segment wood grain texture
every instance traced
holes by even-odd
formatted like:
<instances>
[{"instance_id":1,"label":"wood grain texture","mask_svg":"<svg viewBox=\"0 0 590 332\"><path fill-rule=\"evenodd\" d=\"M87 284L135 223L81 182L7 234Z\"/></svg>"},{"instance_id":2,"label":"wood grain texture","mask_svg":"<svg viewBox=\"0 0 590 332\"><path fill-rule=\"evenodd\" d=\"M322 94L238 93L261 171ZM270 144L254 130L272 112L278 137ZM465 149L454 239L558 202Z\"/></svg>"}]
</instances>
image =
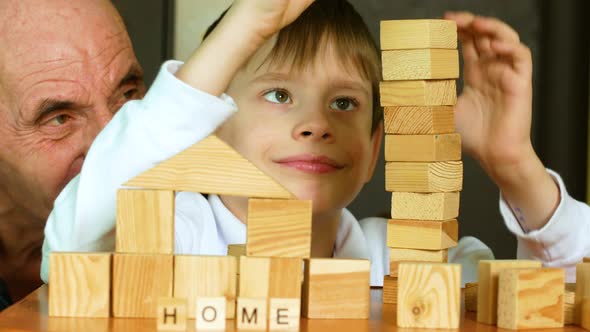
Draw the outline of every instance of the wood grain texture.
<instances>
[{"instance_id":1,"label":"wood grain texture","mask_svg":"<svg viewBox=\"0 0 590 332\"><path fill-rule=\"evenodd\" d=\"M478 284L476 283L466 283L465 285L464 296L465 310L468 311L477 311L477 302Z\"/></svg>"},{"instance_id":2,"label":"wood grain texture","mask_svg":"<svg viewBox=\"0 0 590 332\"><path fill-rule=\"evenodd\" d=\"M186 331L187 327L187 298L180 298L160 297L157 301L157 312L156 316L157 326L157 331Z\"/></svg>"},{"instance_id":3,"label":"wood grain texture","mask_svg":"<svg viewBox=\"0 0 590 332\"><path fill-rule=\"evenodd\" d=\"M387 246L393 248L405 248L416 249L437 250L446 249L457 245L458 237L458 223L455 219L443 221L409 220L401 220L393 219L388 221L387 228Z\"/></svg>"},{"instance_id":4,"label":"wood grain texture","mask_svg":"<svg viewBox=\"0 0 590 332\"><path fill-rule=\"evenodd\" d=\"M386 134L415 135L444 134L455 132L454 117L454 111L452 106L390 106L384 108L384 130Z\"/></svg>"},{"instance_id":5,"label":"wood grain texture","mask_svg":"<svg viewBox=\"0 0 590 332\"><path fill-rule=\"evenodd\" d=\"M380 45L382 50L419 49L427 48L446 49L457 49L457 27L454 21L447 20L425 19L418 19L416 20L389 20L380 22Z\"/></svg>"},{"instance_id":6,"label":"wood grain texture","mask_svg":"<svg viewBox=\"0 0 590 332\"><path fill-rule=\"evenodd\" d=\"M173 191L120 189L117 193L116 238L116 251L122 253L137 253L172 254L174 250L174 226L175 196Z\"/></svg>"},{"instance_id":7,"label":"wood grain texture","mask_svg":"<svg viewBox=\"0 0 590 332\"><path fill-rule=\"evenodd\" d=\"M241 256L246 256L246 244L229 244L228 246L228 250L227 255L237 257L235 258L239 258Z\"/></svg>"},{"instance_id":8,"label":"wood grain texture","mask_svg":"<svg viewBox=\"0 0 590 332\"><path fill-rule=\"evenodd\" d=\"M296 257L309 258L311 249L312 209L312 201L306 200L253 199L248 200L247 234L246 251L248 256L290 257Z\"/></svg>"},{"instance_id":9,"label":"wood grain texture","mask_svg":"<svg viewBox=\"0 0 590 332\"><path fill-rule=\"evenodd\" d=\"M584 257L583 260L583 262L590 262L590 257Z\"/></svg>"},{"instance_id":10,"label":"wood grain texture","mask_svg":"<svg viewBox=\"0 0 590 332\"><path fill-rule=\"evenodd\" d=\"M74 317L109 317L110 313L111 262L113 256L109 253L69 253L51 252L49 260L49 285L49 307L48 312L49 316Z\"/></svg>"},{"instance_id":11,"label":"wood grain texture","mask_svg":"<svg viewBox=\"0 0 590 332\"><path fill-rule=\"evenodd\" d=\"M398 277L398 267L401 262L423 262L448 263L448 249L438 250L409 249L409 248L388 248L389 252L390 268L390 277Z\"/></svg>"},{"instance_id":12,"label":"wood grain texture","mask_svg":"<svg viewBox=\"0 0 590 332\"><path fill-rule=\"evenodd\" d=\"M590 298L590 263L580 263L576 265L576 277L575 300L574 323L580 324L582 318L581 313L581 304L584 298Z\"/></svg>"},{"instance_id":13,"label":"wood grain texture","mask_svg":"<svg viewBox=\"0 0 590 332\"><path fill-rule=\"evenodd\" d=\"M477 299L478 303L477 314L477 321L482 323L495 325L497 323L498 293L498 278L501 271L506 269L523 268L540 268L542 264L538 261L526 260L481 260L478 264L478 294Z\"/></svg>"},{"instance_id":14,"label":"wood grain texture","mask_svg":"<svg viewBox=\"0 0 590 332\"><path fill-rule=\"evenodd\" d=\"M460 193L426 193L392 192L392 203L391 214L393 219L428 220L449 220L457 217L459 212Z\"/></svg>"},{"instance_id":15,"label":"wood grain texture","mask_svg":"<svg viewBox=\"0 0 590 332\"><path fill-rule=\"evenodd\" d=\"M386 162L385 169L385 181L386 191L393 192L419 192L423 193L440 192L456 192L462 190L463 178L463 163L460 161L447 161L443 162Z\"/></svg>"},{"instance_id":16,"label":"wood grain texture","mask_svg":"<svg viewBox=\"0 0 590 332\"><path fill-rule=\"evenodd\" d=\"M301 302L300 298L295 299L293 298L271 298L269 305L269 331L299 331L301 306Z\"/></svg>"},{"instance_id":17,"label":"wood grain texture","mask_svg":"<svg viewBox=\"0 0 590 332\"><path fill-rule=\"evenodd\" d=\"M227 299L223 295L222 297L199 297L196 301L196 312L195 323L197 331L208 330L225 330L226 324L226 317L229 318L229 316L234 317L233 312L231 315L226 312L227 306L226 307ZM235 309L235 299L232 301L232 305L231 309Z\"/></svg>"},{"instance_id":18,"label":"wood grain texture","mask_svg":"<svg viewBox=\"0 0 590 332\"><path fill-rule=\"evenodd\" d=\"M236 328L239 330L266 330L268 323L267 316L268 318L267 308L268 304L266 298L246 298L240 296L237 301L236 324Z\"/></svg>"},{"instance_id":19,"label":"wood grain texture","mask_svg":"<svg viewBox=\"0 0 590 332\"><path fill-rule=\"evenodd\" d=\"M252 197L275 198L295 198L292 194L274 180L264 173L215 135L211 135L162 163L128 181L124 186L180 191L189 191L202 193Z\"/></svg>"},{"instance_id":20,"label":"wood grain texture","mask_svg":"<svg viewBox=\"0 0 590 332\"><path fill-rule=\"evenodd\" d=\"M314 258L305 260L305 276L302 304L302 313L304 317L318 319L367 319L369 315L370 266L370 262L366 260L344 259L327 259Z\"/></svg>"},{"instance_id":21,"label":"wood grain texture","mask_svg":"<svg viewBox=\"0 0 590 332\"><path fill-rule=\"evenodd\" d=\"M563 269L550 268L532 269L509 269L501 271L499 277L498 306L498 327L509 329L527 329L564 327L564 291L565 273Z\"/></svg>"},{"instance_id":22,"label":"wood grain texture","mask_svg":"<svg viewBox=\"0 0 590 332\"><path fill-rule=\"evenodd\" d=\"M383 303L392 304L397 304L398 285L398 281L397 277L387 276L388 275L384 276L383 287Z\"/></svg>"},{"instance_id":23,"label":"wood grain texture","mask_svg":"<svg viewBox=\"0 0 590 332\"><path fill-rule=\"evenodd\" d=\"M582 300L581 305L581 311L582 315L580 326L585 329L590 331L590 297L587 297Z\"/></svg>"},{"instance_id":24,"label":"wood grain texture","mask_svg":"<svg viewBox=\"0 0 590 332\"><path fill-rule=\"evenodd\" d=\"M460 320L461 290L461 264L429 263L401 263L399 269L398 290L397 323L398 327L441 328L458 328Z\"/></svg>"},{"instance_id":25,"label":"wood grain texture","mask_svg":"<svg viewBox=\"0 0 590 332\"><path fill-rule=\"evenodd\" d=\"M575 324L575 284L566 284L564 296L564 325L568 325ZM573 290L568 288L568 285L573 285Z\"/></svg>"},{"instance_id":26,"label":"wood grain texture","mask_svg":"<svg viewBox=\"0 0 590 332\"><path fill-rule=\"evenodd\" d=\"M396 50L382 51L383 81L402 80L420 80L443 79L457 79L459 76L459 59L457 50L441 49L414 49L410 50Z\"/></svg>"},{"instance_id":27,"label":"wood grain texture","mask_svg":"<svg viewBox=\"0 0 590 332\"><path fill-rule=\"evenodd\" d=\"M173 255L149 254L127 254L115 253L113 257L113 290L112 297L113 313L114 317L137 318L155 318L157 311L157 299L160 297L172 297L173 283Z\"/></svg>"},{"instance_id":28,"label":"wood grain texture","mask_svg":"<svg viewBox=\"0 0 590 332\"><path fill-rule=\"evenodd\" d=\"M239 286L240 291L238 296L246 298L300 298L301 294L302 273L303 263L300 258L292 257L258 257L242 256L240 261Z\"/></svg>"},{"instance_id":29,"label":"wood grain texture","mask_svg":"<svg viewBox=\"0 0 590 332\"><path fill-rule=\"evenodd\" d=\"M380 82L380 100L381 106L428 106L455 105L457 100L456 84L455 80L412 80L408 81L384 81Z\"/></svg>"},{"instance_id":30,"label":"wood grain texture","mask_svg":"<svg viewBox=\"0 0 590 332\"><path fill-rule=\"evenodd\" d=\"M442 134L440 135L386 135L384 151L385 157L385 161L424 162L437 161L453 161L461 159L461 138L460 134Z\"/></svg>"},{"instance_id":31,"label":"wood grain texture","mask_svg":"<svg viewBox=\"0 0 590 332\"><path fill-rule=\"evenodd\" d=\"M189 318L195 318L196 310L196 302L201 298L209 298L224 297L227 303L225 312L228 319L234 318L235 308L237 277L237 259L233 256L206 256L176 255L174 258L174 287L173 291L174 297L184 298L188 298L188 306Z\"/></svg>"}]
</instances>

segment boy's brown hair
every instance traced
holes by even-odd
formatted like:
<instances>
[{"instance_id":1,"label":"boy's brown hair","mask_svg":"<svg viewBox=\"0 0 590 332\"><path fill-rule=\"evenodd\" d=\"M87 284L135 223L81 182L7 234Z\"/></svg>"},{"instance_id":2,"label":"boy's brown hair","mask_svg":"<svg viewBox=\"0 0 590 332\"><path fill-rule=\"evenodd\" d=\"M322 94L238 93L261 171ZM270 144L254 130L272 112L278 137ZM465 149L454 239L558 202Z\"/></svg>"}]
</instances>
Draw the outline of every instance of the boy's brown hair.
<instances>
[{"instance_id":1,"label":"boy's brown hair","mask_svg":"<svg viewBox=\"0 0 590 332\"><path fill-rule=\"evenodd\" d=\"M378 49L364 21L360 15L347 0L316 0L292 23L281 30L278 34L276 42L267 59L272 64L280 65L290 63L292 69L301 70L308 64L316 60L316 55L329 44L335 47L335 51L345 66L344 70L356 70L365 79L371 81L373 102L372 133L377 129L383 115L382 109L379 102L379 83L381 79L380 57ZM207 37L221 20L227 11L227 9L207 30L203 38Z\"/></svg>"}]
</instances>

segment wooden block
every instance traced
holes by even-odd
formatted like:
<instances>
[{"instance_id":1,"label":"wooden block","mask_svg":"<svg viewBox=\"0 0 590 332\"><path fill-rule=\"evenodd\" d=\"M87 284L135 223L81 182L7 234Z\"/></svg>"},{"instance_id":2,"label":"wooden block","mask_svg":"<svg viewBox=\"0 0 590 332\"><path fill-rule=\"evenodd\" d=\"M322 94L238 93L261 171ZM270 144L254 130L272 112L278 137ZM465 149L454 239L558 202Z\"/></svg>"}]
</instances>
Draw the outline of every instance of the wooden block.
<instances>
[{"instance_id":1,"label":"wooden block","mask_svg":"<svg viewBox=\"0 0 590 332\"><path fill-rule=\"evenodd\" d=\"M575 284L566 284L564 296L564 325L568 325L575 324ZM569 285L573 285L573 290L568 287Z\"/></svg>"},{"instance_id":2,"label":"wooden block","mask_svg":"<svg viewBox=\"0 0 590 332\"><path fill-rule=\"evenodd\" d=\"M382 52L383 81L402 80L414 80L447 79L457 79L459 76L459 59L457 50L441 49L415 49L411 50L391 50Z\"/></svg>"},{"instance_id":3,"label":"wooden block","mask_svg":"<svg viewBox=\"0 0 590 332\"><path fill-rule=\"evenodd\" d=\"M407 162L414 161L422 162L435 161L452 161L461 159L461 138L460 134L443 134L439 135L385 135L385 161L403 161Z\"/></svg>"},{"instance_id":4,"label":"wooden block","mask_svg":"<svg viewBox=\"0 0 590 332\"><path fill-rule=\"evenodd\" d=\"M388 220L387 231L387 246L394 248L405 248L416 249L437 250L446 249L457 245L458 237L458 222L454 219L440 222L440 221L401 220L392 220Z\"/></svg>"},{"instance_id":5,"label":"wooden block","mask_svg":"<svg viewBox=\"0 0 590 332\"><path fill-rule=\"evenodd\" d=\"M174 254L174 227L175 197L173 191L120 189L117 193L116 242L116 251L121 253L164 254Z\"/></svg>"},{"instance_id":6,"label":"wooden block","mask_svg":"<svg viewBox=\"0 0 590 332\"><path fill-rule=\"evenodd\" d=\"M482 323L495 325L497 321L498 296L498 277L500 272L505 269L524 268L540 268L542 264L538 261L526 260L480 260L478 266L478 270L477 321Z\"/></svg>"},{"instance_id":7,"label":"wooden block","mask_svg":"<svg viewBox=\"0 0 590 332\"><path fill-rule=\"evenodd\" d=\"M462 190L463 178L463 163L460 161L447 161L443 162L387 162L385 169L385 179L386 191L393 192L419 192L423 193L442 192L457 192Z\"/></svg>"},{"instance_id":8,"label":"wooden block","mask_svg":"<svg viewBox=\"0 0 590 332\"><path fill-rule=\"evenodd\" d=\"M413 80L409 81L384 81L380 83L380 100L381 106L428 106L455 105L457 100L456 84L455 80Z\"/></svg>"},{"instance_id":9,"label":"wooden block","mask_svg":"<svg viewBox=\"0 0 590 332\"><path fill-rule=\"evenodd\" d=\"M295 198L292 194L274 180L260 170L215 135L211 135L206 138L160 164L128 181L124 186L179 191L189 191L202 193L228 195L248 197L275 198Z\"/></svg>"},{"instance_id":10,"label":"wooden block","mask_svg":"<svg viewBox=\"0 0 590 332\"><path fill-rule=\"evenodd\" d=\"M248 256L289 257L300 257L305 258L310 256L311 238L312 201L295 200L249 199L248 206L247 236L246 251Z\"/></svg>"},{"instance_id":11,"label":"wooden block","mask_svg":"<svg viewBox=\"0 0 590 332\"><path fill-rule=\"evenodd\" d=\"M154 318L157 311L156 302L159 297L171 297L173 284L173 256L169 255L151 254L147 255L137 254L127 254L115 253L113 257L113 294L112 292L113 313L114 317L142 318Z\"/></svg>"},{"instance_id":12,"label":"wooden block","mask_svg":"<svg viewBox=\"0 0 590 332\"><path fill-rule=\"evenodd\" d=\"M370 264L369 260L353 259L325 259L314 258L305 260L305 276L302 304L304 316L311 319L368 319L369 315L370 296Z\"/></svg>"},{"instance_id":13,"label":"wooden block","mask_svg":"<svg viewBox=\"0 0 590 332\"><path fill-rule=\"evenodd\" d=\"M228 245L228 251L227 255L229 256L233 256L239 259L240 256L246 256L246 244L232 244Z\"/></svg>"},{"instance_id":14,"label":"wooden block","mask_svg":"<svg viewBox=\"0 0 590 332\"><path fill-rule=\"evenodd\" d=\"M457 217L459 212L459 203L460 193L414 193L394 192L392 195L392 208L391 213L393 219L428 220L449 220Z\"/></svg>"},{"instance_id":15,"label":"wooden block","mask_svg":"<svg viewBox=\"0 0 590 332\"><path fill-rule=\"evenodd\" d=\"M497 324L499 328L516 329L553 328L564 326L564 303L563 299L564 293L565 271L561 269L551 268L526 268L524 269L509 269L501 271L499 277L498 308L498 319Z\"/></svg>"},{"instance_id":16,"label":"wooden block","mask_svg":"<svg viewBox=\"0 0 590 332\"><path fill-rule=\"evenodd\" d=\"M454 111L452 106L391 106L384 108L384 129L386 134L417 135L444 134L455 132L454 119Z\"/></svg>"},{"instance_id":17,"label":"wooden block","mask_svg":"<svg viewBox=\"0 0 590 332\"><path fill-rule=\"evenodd\" d=\"M188 299L189 318L195 318L197 301L202 297L207 299L220 297L224 297L227 301L224 312L227 314L227 319L234 319L235 308L237 277L237 259L233 256L203 256L175 255L174 260L174 296Z\"/></svg>"},{"instance_id":18,"label":"wooden block","mask_svg":"<svg viewBox=\"0 0 590 332\"><path fill-rule=\"evenodd\" d=\"M584 257L583 260L583 262L590 262L590 257Z\"/></svg>"},{"instance_id":19,"label":"wooden block","mask_svg":"<svg viewBox=\"0 0 590 332\"><path fill-rule=\"evenodd\" d=\"M50 254L49 293L49 316L76 317L109 317L110 313L111 262L111 253L66 253L54 252Z\"/></svg>"},{"instance_id":20,"label":"wooden block","mask_svg":"<svg viewBox=\"0 0 590 332\"><path fill-rule=\"evenodd\" d=\"M267 298L250 298L238 297L237 303L236 324L237 329L254 330L266 330L267 326Z\"/></svg>"},{"instance_id":21,"label":"wooden block","mask_svg":"<svg viewBox=\"0 0 590 332\"><path fill-rule=\"evenodd\" d=\"M156 315L157 323L157 331L186 331L187 327L187 299L181 298L160 297L157 301L157 311Z\"/></svg>"},{"instance_id":22,"label":"wooden block","mask_svg":"<svg viewBox=\"0 0 590 332\"><path fill-rule=\"evenodd\" d=\"M271 298L269 306L269 330L292 331L299 331L300 315L300 306L301 302L300 298Z\"/></svg>"},{"instance_id":23,"label":"wooden block","mask_svg":"<svg viewBox=\"0 0 590 332\"><path fill-rule=\"evenodd\" d=\"M461 264L427 263L402 263L399 267L397 317L397 327L442 328L458 328L460 319L461 269Z\"/></svg>"},{"instance_id":24,"label":"wooden block","mask_svg":"<svg viewBox=\"0 0 590 332\"><path fill-rule=\"evenodd\" d=\"M226 324L226 305L227 299L223 296L221 297L199 297L196 301L196 309L195 326L197 330L225 330ZM231 302L235 302L235 300Z\"/></svg>"},{"instance_id":25,"label":"wooden block","mask_svg":"<svg viewBox=\"0 0 590 332\"><path fill-rule=\"evenodd\" d=\"M587 297L582 300L581 305L581 322L580 326L586 330L590 330L590 298L588 297Z\"/></svg>"},{"instance_id":26,"label":"wooden block","mask_svg":"<svg viewBox=\"0 0 590 332\"><path fill-rule=\"evenodd\" d=\"M399 263L404 262L431 262L444 263L448 262L448 249L438 250L409 249L406 248L389 248L390 272L391 277L398 277L398 269Z\"/></svg>"},{"instance_id":27,"label":"wooden block","mask_svg":"<svg viewBox=\"0 0 590 332\"><path fill-rule=\"evenodd\" d=\"M455 21L445 20L423 19L417 20L389 20L380 22L380 44L382 50L417 49L431 48L442 49L457 49L457 27Z\"/></svg>"},{"instance_id":28,"label":"wooden block","mask_svg":"<svg viewBox=\"0 0 590 332\"><path fill-rule=\"evenodd\" d=\"M388 275L384 276L383 288L382 293L383 303L388 304L397 304L398 284L398 280L396 277L386 276Z\"/></svg>"},{"instance_id":29,"label":"wooden block","mask_svg":"<svg viewBox=\"0 0 590 332\"><path fill-rule=\"evenodd\" d=\"M575 301L574 320L575 324L580 324L581 320L581 304L584 298L590 297L590 263L580 263L576 265L576 280L575 297Z\"/></svg>"},{"instance_id":30,"label":"wooden block","mask_svg":"<svg viewBox=\"0 0 590 332\"><path fill-rule=\"evenodd\" d=\"M239 297L250 298L300 298L301 294L302 262L300 258L292 257L256 257L242 256L240 263L240 272L239 276L240 290Z\"/></svg>"},{"instance_id":31,"label":"wooden block","mask_svg":"<svg viewBox=\"0 0 590 332\"><path fill-rule=\"evenodd\" d=\"M465 310L473 312L477 311L477 300L478 284L476 283L466 283L465 285L464 296Z\"/></svg>"}]
</instances>

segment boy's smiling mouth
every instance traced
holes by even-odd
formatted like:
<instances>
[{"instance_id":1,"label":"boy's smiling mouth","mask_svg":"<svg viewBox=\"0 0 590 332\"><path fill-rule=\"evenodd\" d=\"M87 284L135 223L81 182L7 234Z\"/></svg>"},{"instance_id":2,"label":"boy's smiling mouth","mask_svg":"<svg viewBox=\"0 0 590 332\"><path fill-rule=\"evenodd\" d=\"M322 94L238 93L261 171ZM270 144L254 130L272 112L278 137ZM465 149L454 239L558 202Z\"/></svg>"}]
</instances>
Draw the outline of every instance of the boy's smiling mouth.
<instances>
[{"instance_id":1,"label":"boy's smiling mouth","mask_svg":"<svg viewBox=\"0 0 590 332\"><path fill-rule=\"evenodd\" d=\"M335 171L344 168L344 165L341 164L326 156L321 155L305 154L297 155L277 160L275 162L280 165L286 167L292 168L303 172L317 174L327 173Z\"/></svg>"}]
</instances>

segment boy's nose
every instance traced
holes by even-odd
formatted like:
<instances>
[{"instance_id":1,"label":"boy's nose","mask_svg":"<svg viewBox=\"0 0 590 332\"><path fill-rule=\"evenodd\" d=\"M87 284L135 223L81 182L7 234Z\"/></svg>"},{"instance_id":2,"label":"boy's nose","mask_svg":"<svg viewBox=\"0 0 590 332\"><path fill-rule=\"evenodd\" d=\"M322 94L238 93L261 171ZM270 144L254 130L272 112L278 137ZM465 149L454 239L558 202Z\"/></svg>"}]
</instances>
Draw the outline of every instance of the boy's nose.
<instances>
[{"instance_id":1,"label":"boy's nose","mask_svg":"<svg viewBox=\"0 0 590 332\"><path fill-rule=\"evenodd\" d=\"M317 116L302 123L296 127L293 134L295 139L298 140L316 141L329 142L333 141L334 137L331 127L327 119L321 116Z\"/></svg>"}]
</instances>

